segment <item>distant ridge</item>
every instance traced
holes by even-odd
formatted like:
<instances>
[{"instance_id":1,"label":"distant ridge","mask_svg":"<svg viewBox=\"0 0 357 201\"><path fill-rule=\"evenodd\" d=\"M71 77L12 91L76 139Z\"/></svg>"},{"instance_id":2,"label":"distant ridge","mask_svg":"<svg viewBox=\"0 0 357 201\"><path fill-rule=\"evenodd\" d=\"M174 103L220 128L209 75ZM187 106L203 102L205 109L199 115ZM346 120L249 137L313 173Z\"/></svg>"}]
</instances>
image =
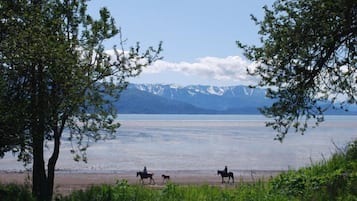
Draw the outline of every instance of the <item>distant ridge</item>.
<instances>
[{"instance_id":1,"label":"distant ridge","mask_svg":"<svg viewBox=\"0 0 357 201\"><path fill-rule=\"evenodd\" d=\"M121 94L120 99L116 104L117 110L118 108L119 113L144 114L208 114L216 112L213 111L196 107L190 104L174 100L170 100L160 96L144 91L138 89L134 87L130 87Z\"/></svg>"},{"instance_id":2,"label":"distant ridge","mask_svg":"<svg viewBox=\"0 0 357 201\"><path fill-rule=\"evenodd\" d=\"M220 87L216 86L194 85L182 87L177 85L153 84L130 84L126 90L121 95L119 101L115 103L119 113L146 114L258 114L259 112L258 108L271 105L273 101L265 97L266 90L257 88L253 89L246 86L230 86ZM347 113L343 111L332 110L327 113L332 114L357 114L357 107L353 106L351 112Z\"/></svg>"}]
</instances>

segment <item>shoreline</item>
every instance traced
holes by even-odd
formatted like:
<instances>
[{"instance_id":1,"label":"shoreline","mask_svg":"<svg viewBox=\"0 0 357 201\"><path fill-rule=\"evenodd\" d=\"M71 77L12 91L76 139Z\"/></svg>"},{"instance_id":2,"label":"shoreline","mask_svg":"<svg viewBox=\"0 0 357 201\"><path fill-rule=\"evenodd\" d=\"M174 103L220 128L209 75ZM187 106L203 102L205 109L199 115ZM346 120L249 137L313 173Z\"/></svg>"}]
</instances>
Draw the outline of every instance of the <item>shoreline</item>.
<instances>
[{"instance_id":1,"label":"shoreline","mask_svg":"<svg viewBox=\"0 0 357 201\"><path fill-rule=\"evenodd\" d=\"M132 170L114 172L82 172L75 170L75 172L71 171L55 171L54 192L56 194L67 195L76 190L86 189L91 186L96 185L107 184L112 185L125 179L130 185L141 184L141 183L138 177L136 177L136 171ZM229 184L221 184L221 177L217 175L217 171L203 170L153 170L155 171L148 171L154 173L155 185L149 185L149 180L144 180L145 185L156 188L162 188L166 185L161 176L163 174L170 176L170 182L182 185L206 185L225 186ZM235 179L235 183L244 182L253 182L260 179L266 180L279 174L286 171L280 170L228 170L234 172ZM0 184L7 184L14 183L19 184L31 184L31 171L24 171L20 172L0 170Z\"/></svg>"}]
</instances>

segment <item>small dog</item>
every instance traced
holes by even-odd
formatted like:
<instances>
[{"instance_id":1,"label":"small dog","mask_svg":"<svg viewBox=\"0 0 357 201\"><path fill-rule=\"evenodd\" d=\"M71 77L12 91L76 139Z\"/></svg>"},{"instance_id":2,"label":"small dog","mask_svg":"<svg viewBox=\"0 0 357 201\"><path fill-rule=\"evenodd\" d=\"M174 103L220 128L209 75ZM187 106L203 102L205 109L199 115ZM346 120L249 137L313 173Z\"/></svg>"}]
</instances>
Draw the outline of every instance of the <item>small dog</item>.
<instances>
[{"instance_id":1,"label":"small dog","mask_svg":"<svg viewBox=\"0 0 357 201\"><path fill-rule=\"evenodd\" d=\"M170 176L168 175L166 175L162 174L163 182L170 180Z\"/></svg>"}]
</instances>

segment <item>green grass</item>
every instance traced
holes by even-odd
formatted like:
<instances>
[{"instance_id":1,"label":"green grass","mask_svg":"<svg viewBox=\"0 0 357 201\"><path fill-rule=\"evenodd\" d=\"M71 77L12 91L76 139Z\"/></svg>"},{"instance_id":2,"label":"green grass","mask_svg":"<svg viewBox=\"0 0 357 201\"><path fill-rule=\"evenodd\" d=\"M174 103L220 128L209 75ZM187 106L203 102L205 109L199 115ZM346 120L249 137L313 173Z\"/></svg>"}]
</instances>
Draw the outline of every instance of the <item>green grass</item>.
<instances>
[{"instance_id":1,"label":"green grass","mask_svg":"<svg viewBox=\"0 0 357 201\"><path fill-rule=\"evenodd\" d=\"M114 185L108 185L94 186L84 190L76 191L67 196L58 196L54 199L58 201L299 201L357 201L357 140L349 144L346 149L335 154L329 159L295 171L292 170L277 176L267 181L257 181L253 183L247 183L241 182L231 187L224 187L204 185L200 186L188 186L169 183L162 189L154 189L139 185L130 185L125 181L121 181ZM0 185L0 201L6 201L19 200L30 201L34 200L27 186L10 185Z\"/></svg>"},{"instance_id":2,"label":"green grass","mask_svg":"<svg viewBox=\"0 0 357 201\"><path fill-rule=\"evenodd\" d=\"M291 171L279 175L270 181L269 180L270 191L290 197L298 198L300 200L333 201L340 200L346 201L348 200L357 201L357 140L347 146L345 151L341 150L332 156L330 160L324 161L311 165L310 167L302 168L296 171Z\"/></svg>"},{"instance_id":3,"label":"green grass","mask_svg":"<svg viewBox=\"0 0 357 201\"><path fill-rule=\"evenodd\" d=\"M94 186L84 191L77 191L66 197L60 198L61 201L77 201L81 200L92 201L238 201L256 201L262 200L273 201L277 200L286 201L291 201L295 200L279 194L269 193L269 185L265 182L257 182L253 184L242 183L237 185L235 188L220 188L222 187L204 185L200 186L186 186L173 184L171 183L166 185L165 188L160 190L156 189L152 189L137 185L128 185L126 181L121 181L117 185L109 186L111 185Z\"/></svg>"}]
</instances>

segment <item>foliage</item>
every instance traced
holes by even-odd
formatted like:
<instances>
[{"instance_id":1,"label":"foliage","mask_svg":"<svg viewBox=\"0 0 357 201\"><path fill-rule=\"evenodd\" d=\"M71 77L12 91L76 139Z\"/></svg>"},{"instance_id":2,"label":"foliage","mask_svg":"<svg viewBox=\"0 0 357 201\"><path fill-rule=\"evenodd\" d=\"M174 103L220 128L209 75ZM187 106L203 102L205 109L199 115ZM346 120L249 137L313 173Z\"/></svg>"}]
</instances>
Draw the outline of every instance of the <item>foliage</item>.
<instances>
[{"instance_id":1,"label":"foliage","mask_svg":"<svg viewBox=\"0 0 357 201\"><path fill-rule=\"evenodd\" d=\"M356 160L350 157L349 153L355 153L357 149L356 144L357 140L347 145L347 151L334 154L330 160L326 161L322 161L309 167L303 168L296 171L291 171L281 174L270 181L271 192L282 194L291 197L296 197L302 200L349 200L349 198L357 198L357 171Z\"/></svg>"},{"instance_id":2,"label":"foliage","mask_svg":"<svg viewBox=\"0 0 357 201\"><path fill-rule=\"evenodd\" d=\"M85 191L81 190L73 193L69 196L61 198L56 198L62 201L79 201L83 200L90 201L129 201L154 200L154 198L158 196L158 192L149 189L142 186L132 186L128 185L127 181L124 180L120 182L113 186L108 185L94 186L91 187Z\"/></svg>"},{"instance_id":3,"label":"foliage","mask_svg":"<svg viewBox=\"0 0 357 201\"><path fill-rule=\"evenodd\" d=\"M81 191L75 192L67 197L57 198L62 201L76 201L86 200L107 201L140 201L144 200L151 201L183 201L237 201L274 200L292 200L279 195L267 195L267 185L263 182L255 184L240 184L235 188L224 188L205 185L201 186L182 186L170 183L166 185L164 189L160 190L152 189L141 186L133 186L129 185L124 181L123 181L114 186L105 185L92 187L85 191Z\"/></svg>"},{"instance_id":4,"label":"foliage","mask_svg":"<svg viewBox=\"0 0 357 201\"><path fill-rule=\"evenodd\" d=\"M114 47L113 53L106 52L103 43L118 34L122 38L120 30L116 27L115 22L106 8L99 9L100 19L94 19L86 13L87 0L30 0L14 1L0 0L0 114L0 157L10 151L17 155L19 160L26 164L33 163L33 191L36 198L49 200L52 195L55 166L60 152L60 141L65 127L70 131L68 138L73 144L74 159L86 161L86 150L91 143L113 137L116 129L121 125L114 120L116 116L116 110L112 103L119 98L119 94L125 89L128 84L127 79L138 75L144 67L159 59L158 55L161 50L161 43L156 50L150 46L147 50L142 51L139 44L126 50L123 41L119 41L120 48ZM52 152L47 164L44 160L44 147L50 148Z\"/></svg>"},{"instance_id":5,"label":"foliage","mask_svg":"<svg viewBox=\"0 0 357 201\"><path fill-rule=\"evenodd\" d=\"M348 144L347 148L346 155L347 160L352 161L353 161L357 162L357 140L353 142Z\"/></svg>"},{"instance_id":6,"label":"foliage","mask_svg":"<svg viewBox=\"0 0 357 201\"><path fill-rule=\"evenodd\" d=\"M30 189L29 191L29 186L24 186L15 184L11 184L5 185L0 184L0 200L3 201L35 201L35 198L33 198Z\"/></svg>"},{"instance_id":7,"label":"foliage","mask_svg":"<svg viewBox=\"0 0 357 201\"><path fill-rule=\"evenodd\" d=\"M324 120L323 113L330 107L334 107L334 103L339 102L342 109L347 109L348 104L357 104L357 50L357 2L353 0L277 0L270 9L264 6L265 14L264 20L260 21L255 16L251 17L260 28L259 32L262 45L261 47L245 45L237 41L238 46L244 50L246 57L256 63L256 69L247 71L252 75L260 78L259 86L268 88L267 97L277 101L269 107L260 108L263 114L275 120L266 124L278 131L277 139L281 141L290 129L303 133L309 126L309 120L314 118L316 126ZM328 102L332 104L321 104Z\"/></svg>"}]
</instances>

